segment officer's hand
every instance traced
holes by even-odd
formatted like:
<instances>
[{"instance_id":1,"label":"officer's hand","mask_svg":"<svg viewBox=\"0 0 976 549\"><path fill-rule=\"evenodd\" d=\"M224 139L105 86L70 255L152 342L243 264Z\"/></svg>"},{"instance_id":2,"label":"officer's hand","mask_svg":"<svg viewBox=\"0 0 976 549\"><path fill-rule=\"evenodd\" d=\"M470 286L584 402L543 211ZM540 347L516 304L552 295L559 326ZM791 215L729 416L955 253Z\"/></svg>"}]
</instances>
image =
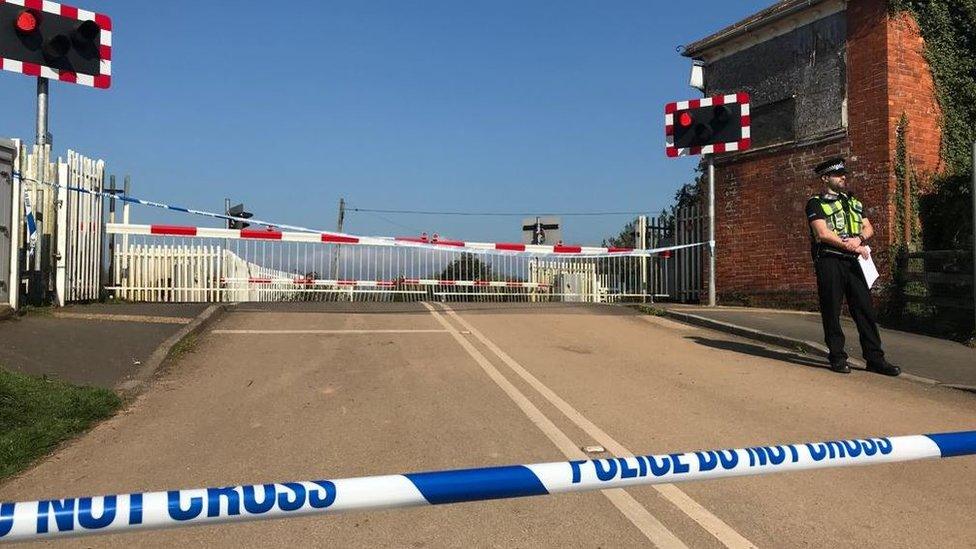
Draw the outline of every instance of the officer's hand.
<instances>
[{"instance_id":1,"label":"officer's hand","mask_svg":"<svg viewBox=\"0 0 976 549\"><path fill-rule=\"evenodd\" d=\"M855 243L855 247L861 247L863 243L860 237L858 236L854 236L856 237L851 237L847 239L847 242L851 242Z\"/></svg>"},{"instance_id":2,"label":"officer's hand","mask_svg":"<svg viewBox=\"0 0 976 549\"><path fill-rule=\"evenodd\" d=\"M862 246L860 246L855 250L861 257L865 259L865 260L869 258L870 254L870 252L869 248Z\"/></svg>"},{"instance_id":3,"label":"officer's hand","mask_svg":"<svg viewBox=\"0 0 976 549\"><path fill-rule=\"evenodd\" d=\"M855 253L859 253L858 251L859 245L852 239L847 239L843 241L843 248L847 251Z\"/></svg>"}]
</instances>

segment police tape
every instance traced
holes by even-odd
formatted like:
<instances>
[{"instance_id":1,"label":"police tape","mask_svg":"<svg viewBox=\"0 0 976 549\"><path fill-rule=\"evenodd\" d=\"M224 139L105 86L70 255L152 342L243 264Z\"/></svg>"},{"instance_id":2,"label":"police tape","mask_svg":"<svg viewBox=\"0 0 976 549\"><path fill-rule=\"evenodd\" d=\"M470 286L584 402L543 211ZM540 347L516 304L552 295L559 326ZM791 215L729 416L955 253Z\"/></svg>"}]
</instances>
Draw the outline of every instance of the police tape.
<instances>
[{"instance_id":1,"label":"police tape","mask_svg":"<svg viewBox=\"0 0 976 549\"><path fill-rule=\"evenodd\" d=\"M368 477L219 487L0 504L0 541L25 540L301 516L502 499L653 484L663 484L836 467L854 466L976 454L976 431L873 438L600 459Z\"/></svg>"},{"instance_id":2,"label":"police tape","mask_svg":"<svg viewBox=\"0 0 976 549\"><path fill-rule=\"evenodd\" d=\"M432 238L392 237L370 237L331 233L285 232L272 230L234 229L189 226L106 223L105 228L107 234L189 238L204 238L234 240L251 240L332 244L336 245L398 247L459 251L484 254L493 253L511 255L517 254L566 256L573 257L648 257L656 255L669 256L671 252L707 245L714 247L714 242L699 242L646 249L615 247L593 247L566 245L538 245L515 243L457 241Z\"/></svg>"},{"instance_id":3,"label":"police tape","mask_svg":"<svg viewBox=\"0 0 976 549\"><path fill-rule=\"evenodd\" d=\"M538 245L514 243L468 242L440 238L424 234L419 237L361 236L345 233L325 231L294 225L278 223L254 218L243 218L112 193L50 182L43 182L30 178L23 178L20 172L14 172L15 178L92 196L113 198L124 202L228 221L244 221L250 224L264 226L268 230L240 229L225 229L187 226L107 224L107 232L115 234L149 234L175 236L194 236L267 240L301 241L318 241L335 244L355 244L375 246L392 246L434 249L457 248L475 252L488 252L495 251L546 255L581 256L596 256L605 255L647 257L706 245L713 249L716 242L701 242L648 249L640 249L617 247L588 247L558 244L554 245ZM280 228L295 231L291 233L281 232Z\"/></svg>"},{"instance_id":4,"label":"police tape","mask_svg":"<svg viewBox=\"0 0 976 549\"><path fill-rule=\"evenodd\" d=\"M317 233L322 231L315 229L292 225L282 224L251 218L245 219L224 214L163 203L129 196L124 194L107 192L94 189L89 189L46 181L42 182L35 179L22 177L21 172L14 172L14 176L23 181L41 184L57 189L64 188L65 190L93 196L120 200L122 202L169 210L175 212L184 213L228 221L244 221L251 224L277 228L288 229L296 231ZM344 233L331 233L339 236Z\"/></svg>"}]
</instances>

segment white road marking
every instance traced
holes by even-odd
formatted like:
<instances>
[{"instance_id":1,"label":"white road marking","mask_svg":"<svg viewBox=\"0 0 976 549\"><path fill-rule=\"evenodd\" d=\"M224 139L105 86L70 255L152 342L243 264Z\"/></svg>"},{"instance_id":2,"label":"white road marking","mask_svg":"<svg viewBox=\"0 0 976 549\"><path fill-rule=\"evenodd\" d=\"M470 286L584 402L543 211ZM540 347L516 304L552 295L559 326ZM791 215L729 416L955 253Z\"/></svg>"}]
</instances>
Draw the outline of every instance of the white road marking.
<instances>
[{"instance_id":1,"label":"white road marking","mask_svg":"<svg viewBox=\"0 0 976 549\"><path fill-rule=\"evenodd\" d=\"M636 455L594 424L530 373L521 365L445 304L440 304L447 314L467 330L518 375L565 415L568 419L579 427L612 454L619 457ZM652 485L662 496L729 548L753 548L755 545L674 485Z\"/></svg>"},{"instance_id":2,"label":"white road marking","mask_svg":"<svg viewBox=\"0 0 976 549\"><path fill-rule=\"evenodd\" d=\"M194 318L141 315L106 314L90 313L54 312L51 314L56 318L109 321L147 323L170 324L180 324L184 325L192 322Z\"/></svg>"},{"instance_id":3,"label":"white road marking","mask_svg":"<svg viewBox=\"0 0 976 549\"><path fill-rule=\"evenodd\" d=\"M589 459L570 438L548 418L521 392L498 371L485 356L472 345L468 340L428 303L423 303L438 322L447 329L455 339L495 383L505 392L535 425L570 459ZM621 488L601 491L625 517L639 529L655 546L663 548L688 548L685 544L671 532L628 493Z\"/></svg>"},{"instance_id":4,"label":"white road marking","mask_svg":"<svg viewBox=\"0 0 976 549\"><path fill-rule=\"evenodd\" d=\"M358 334L410 334L433 333L448 333L448 330L434 329L355 329L333 330L316 330L312 329L300 330L213 330L212 334L253 334L276 335L335 335Z\"/></svg>"}]
</instances>

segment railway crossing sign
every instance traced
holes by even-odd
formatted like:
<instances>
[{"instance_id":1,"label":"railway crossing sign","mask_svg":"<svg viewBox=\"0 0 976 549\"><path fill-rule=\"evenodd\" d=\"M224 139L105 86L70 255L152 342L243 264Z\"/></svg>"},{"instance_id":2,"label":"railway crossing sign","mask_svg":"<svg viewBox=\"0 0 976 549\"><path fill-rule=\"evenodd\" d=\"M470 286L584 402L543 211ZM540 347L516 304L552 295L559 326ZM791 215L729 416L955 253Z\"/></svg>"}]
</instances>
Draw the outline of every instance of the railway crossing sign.
<instances>
[{"instance_id":1,"label":"railway crossing sign","mask_svg":"<svg viewBox=\"0 0 976 549\"><path fill-rule=\"evenodd\" d=\"M741 151L751 147L750 97L747 93L741 92L736 94L722 95L670 103L665 108L666 153L668 157Z\"/></svg>"},{"instance_id":2,"label":"railway crossing sign","mask_svg":"<svg viewBox=\"0 0 976 549\"><path fill-rule=\"evenodd\" d=\"M44 0L11 0L0 3L0 68L30 76L105 89L111 86L112 22L106 15Z\"/></svg>"},{"instance_id":3,"label":"railway crossing sign","mask_svg":"<svg viewBox=\"0 0 976 549\"><path fill-rule=\"evenodd\" d=\"M522 232L523 236L522 241L525 244L540 245L554 245L558 243L562 240L560 219L556 217L535 217L533 218L525 218L522 222Z\"/></svg>"}]
</instances>

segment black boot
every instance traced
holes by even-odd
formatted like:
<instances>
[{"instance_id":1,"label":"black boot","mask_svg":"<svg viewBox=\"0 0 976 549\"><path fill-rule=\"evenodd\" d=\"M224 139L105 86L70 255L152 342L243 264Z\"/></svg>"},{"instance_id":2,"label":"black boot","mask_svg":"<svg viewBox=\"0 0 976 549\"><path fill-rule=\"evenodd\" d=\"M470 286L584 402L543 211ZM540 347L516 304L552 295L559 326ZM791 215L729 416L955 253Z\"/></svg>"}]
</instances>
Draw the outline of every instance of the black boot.
<instances>
[{"instance_id":1,"label":"black boot","mask_svg":"<svg viewBox=\"0 0 976 549\"><path fill-rule=\"evenodd\" d=\"M835 372L847 374L851 372L850 367L846 360L844 361L831 362L830 369Z\"/></svg>"},{"instance_id":2,"label":"black boot","mask_svg":"<svg viewBox=\"0 0 976 549\"><path fill-rule=\"evenodd\" d=\"M896 376L900 375L901 371L899 367L891 364L886 361L875 363L867 363L867 371L877 373L888 376Z\"/></svg>"}]
</instances>

